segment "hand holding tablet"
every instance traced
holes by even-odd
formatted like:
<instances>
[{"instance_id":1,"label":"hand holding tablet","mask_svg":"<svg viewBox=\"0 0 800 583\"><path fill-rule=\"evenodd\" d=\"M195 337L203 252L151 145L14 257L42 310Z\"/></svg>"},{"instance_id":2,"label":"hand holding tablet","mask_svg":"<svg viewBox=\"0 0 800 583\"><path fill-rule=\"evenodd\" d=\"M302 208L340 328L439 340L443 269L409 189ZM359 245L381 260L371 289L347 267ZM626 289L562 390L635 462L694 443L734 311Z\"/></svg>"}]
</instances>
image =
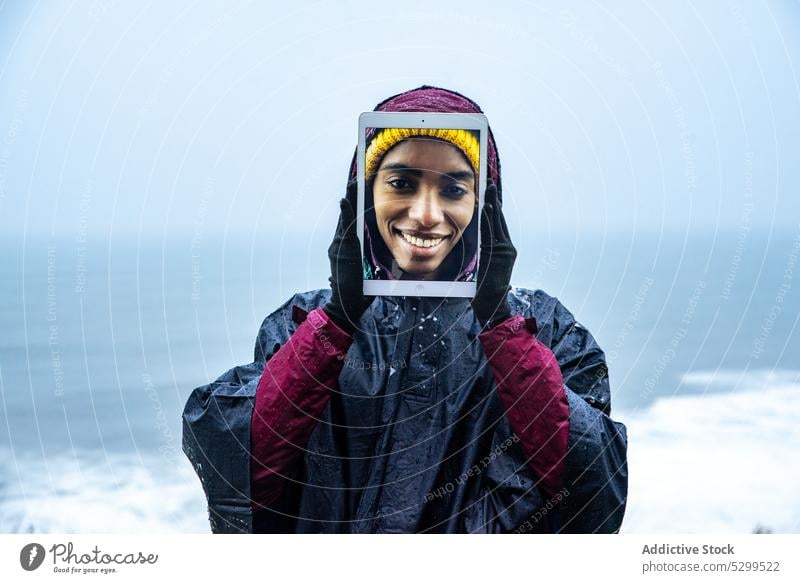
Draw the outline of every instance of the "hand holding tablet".
<instances>
[{"instance_id":1,"label":"hand holding tablet","mask_svg":"<svg viewBox=\"0 0 800 583\"><path fill-rule=\"evenodd\" d=\"M354 198L355 182L348 186L347 195L340 200L340 215L336 230L328 251L331 268L330 282L332 293L330 302L324 306L325 313L343 330L352 334L361 316L375 299L370 296L365 296L362 291L361 251L356 231L356 224L354 212L350 201Z\"/></svg>"},{"instance_id":2,"label":"hand holding tablet","mask_svg":"<svg viewBox=\"0 0 800 583\"><path fill-rule=\"evenodd\" d=\"M498 198L496 185L490 185L486 190L485 202L481 218L481 230L480 269L476 294L471 303L475 314L482 327L490 327L510 317L511 311L507 301L507 295L510 285L511 277L517 254L516 249L511 241L509 231Z\"/></svg>"}]
</instances>

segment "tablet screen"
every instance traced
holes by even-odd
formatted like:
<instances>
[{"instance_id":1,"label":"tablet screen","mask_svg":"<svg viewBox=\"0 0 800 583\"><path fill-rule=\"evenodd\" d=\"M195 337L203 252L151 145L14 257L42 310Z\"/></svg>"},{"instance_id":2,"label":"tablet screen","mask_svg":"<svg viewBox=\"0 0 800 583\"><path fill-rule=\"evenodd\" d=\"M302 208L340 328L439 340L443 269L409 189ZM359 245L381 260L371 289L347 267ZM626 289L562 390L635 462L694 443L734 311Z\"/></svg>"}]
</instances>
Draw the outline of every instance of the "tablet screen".
<instances>
[{"instance_id":1,"label":"tablet screen","mask_svg":"<svg viewBox=\"0 0 800 583\"><path fill-rule=\"evenodd\" d=\"M479 243L479 210L481 143L479 130L451 128L366 127L364 137L364 226L363 263L365 280L380 280L442 282L474 282L477 278Z\"/></svg>"}]
</instances>

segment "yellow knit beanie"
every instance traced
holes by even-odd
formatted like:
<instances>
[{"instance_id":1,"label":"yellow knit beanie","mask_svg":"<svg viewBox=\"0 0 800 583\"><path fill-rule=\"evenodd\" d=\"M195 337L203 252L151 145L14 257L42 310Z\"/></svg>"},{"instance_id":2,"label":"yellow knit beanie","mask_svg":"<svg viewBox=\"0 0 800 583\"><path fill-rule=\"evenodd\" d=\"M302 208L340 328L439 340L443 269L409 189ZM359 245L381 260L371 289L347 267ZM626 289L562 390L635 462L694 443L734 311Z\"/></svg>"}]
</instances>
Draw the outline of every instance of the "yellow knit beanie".
<instances>
[{"instance_id":1,"label":"yellow knit beanie","mask_svg":"<svg viewBox=\"0 0 800 583\"><path fill-rule=\"evenodd\" d=\"M462 129L407 128L385 128L378 133L370 143L366 151L365 175L368 179L377 168L379 162L385 153L402 140L412 137L421 136L433 137L447 141L458 147L471 164L476 175L479 173L480 145L478 139L472 132Z\"/></svg>"}]
</instances>

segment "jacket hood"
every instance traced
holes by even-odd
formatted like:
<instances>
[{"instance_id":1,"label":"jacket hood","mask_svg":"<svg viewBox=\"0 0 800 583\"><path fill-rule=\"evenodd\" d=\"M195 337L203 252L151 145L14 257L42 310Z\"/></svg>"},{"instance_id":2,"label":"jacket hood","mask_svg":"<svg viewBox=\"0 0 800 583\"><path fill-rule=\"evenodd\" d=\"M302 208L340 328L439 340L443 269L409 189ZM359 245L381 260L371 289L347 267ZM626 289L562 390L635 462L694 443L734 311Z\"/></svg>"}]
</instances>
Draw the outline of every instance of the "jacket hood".
<instances>
[{"instance_id":1,"label":"jacket hood","mask_svg":"<svg viewBox=\"0 0 800 583\"><path fill-rule=\"evenodd\" d=\"M375 107L373 111L394 112L484 113L477 103L457 92L429 85L424 85L415 89L394 95L382 101ZM469 281L476 277L475 269L478 247L477 237L468 240L462 239L443 262L442 280ZM379 279L394 279L390 269L392 256L381 237L371 238L369 232L374 230L366 226L374 227L374 213L367 212L365 217L365 232L367 255L364 261L364 267L367 277ZM502 190L500 168L500 162L491 128L489 128L487 143L487 184L496 184L498 191L498 199L502 202ZM357 178L357 147L352 159L348 176L348 184L354 183ZM476 212L468 231L478 233L479 217ZM354 209L358 208L355 194L348 196Z\"/></svg>"}]
</instances>

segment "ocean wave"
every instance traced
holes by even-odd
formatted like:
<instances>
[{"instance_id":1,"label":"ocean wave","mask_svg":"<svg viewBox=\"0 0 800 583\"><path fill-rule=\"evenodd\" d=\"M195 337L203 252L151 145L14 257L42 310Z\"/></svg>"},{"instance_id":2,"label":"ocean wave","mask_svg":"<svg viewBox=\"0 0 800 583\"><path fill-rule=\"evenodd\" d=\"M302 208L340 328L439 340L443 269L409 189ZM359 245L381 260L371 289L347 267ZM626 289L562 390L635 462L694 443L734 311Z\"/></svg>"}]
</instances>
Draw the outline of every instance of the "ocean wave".
<instances>
[{"instance_id":1,"label":"ocean wave","mask_svg":"<svg viewBox=\"0 0 800 583\"><path fill-rule=\"evenodd\" d=\"M715 387L709 394L659 398L645 410L634 412L617 411L617 417L627 425L629 441L629 500L622 532L655 533L749 533L760 527L777 532L800 532L800 455L800 378L797 371L697 371L685 375L684 382Z\"/></svg>"},{"instance_id":2,"label":"ocean wave","mask_svg":"<svg viewBox=\"0 0 800 583\"><path fill-rule=\"evenodd\" d=\"M694 371L682 374L681 383L697 389L714 390L724 389L730 391L738 390L745 391L758 391L770 388L800 386L800 370L776 369L767 368L750 370L724 369Z\"/></svg>"},{"instance_id":3,"label":"ocean wave","mask_svg":"<svg viewBox=\"0 0 800 583\"><path fill-rule=\"evenodd\" d=\"M141 456L129 454L94 452L76 452L50 457L45 460L28 455L20 456L6 449L0 455L0 533L210 533L204 496L199 482L188 460L168 460L161 456Z\"/></svg>"}]
</instances>

